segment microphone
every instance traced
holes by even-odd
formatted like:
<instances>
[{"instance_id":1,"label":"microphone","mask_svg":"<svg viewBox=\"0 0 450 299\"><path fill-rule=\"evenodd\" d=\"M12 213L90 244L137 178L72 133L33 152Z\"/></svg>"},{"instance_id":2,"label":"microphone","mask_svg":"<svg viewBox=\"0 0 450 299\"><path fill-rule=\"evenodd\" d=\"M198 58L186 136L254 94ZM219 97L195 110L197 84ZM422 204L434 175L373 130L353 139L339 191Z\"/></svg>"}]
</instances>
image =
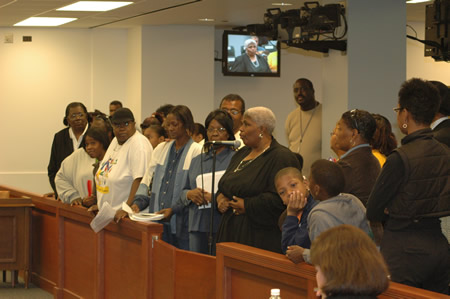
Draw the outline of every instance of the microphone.
<instances>
[{"instance_id":1,"label":"microphone","mask_svg":"<svg viewBox=\"0 0 450 299\"><path fill-rule=\"evenodd\" d=\"M230 146L236 148L236 149L240 147L241 143L239 140L228 140L224 141L209 141L205 142L205 144L209 144L215 146Z\"/></svg>"}]
</instances>

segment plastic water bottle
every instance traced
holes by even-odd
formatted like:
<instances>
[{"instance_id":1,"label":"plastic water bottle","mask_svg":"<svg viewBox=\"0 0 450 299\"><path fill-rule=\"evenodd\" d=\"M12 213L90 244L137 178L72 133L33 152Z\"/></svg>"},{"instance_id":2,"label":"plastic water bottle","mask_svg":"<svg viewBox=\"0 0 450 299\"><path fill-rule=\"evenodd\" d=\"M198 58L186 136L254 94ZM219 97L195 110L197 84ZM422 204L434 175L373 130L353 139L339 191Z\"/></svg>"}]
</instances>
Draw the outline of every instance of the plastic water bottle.
<instances>
[{"instance_id":1,"label":"plastic water bottle","mask_svg":"<svg viewBox=\"0 0 450 299\"><path fill-rule=\"evenodd\" d=\"M280 289L271 289L271 295L269 299L281 299L280 293Z\"/></svg>"}]
</instances>

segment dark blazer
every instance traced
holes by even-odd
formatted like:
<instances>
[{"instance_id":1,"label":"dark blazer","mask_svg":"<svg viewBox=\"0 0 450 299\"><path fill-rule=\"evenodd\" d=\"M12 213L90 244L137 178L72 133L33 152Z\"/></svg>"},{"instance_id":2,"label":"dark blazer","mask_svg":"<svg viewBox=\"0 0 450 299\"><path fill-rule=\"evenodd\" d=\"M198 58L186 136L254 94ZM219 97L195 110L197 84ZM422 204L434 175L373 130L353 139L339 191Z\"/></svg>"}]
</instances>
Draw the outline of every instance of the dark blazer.
<instances>
[{"instance_id":1,"label":"dark blazer","mask_svg":"<svg viewBox=\"0 0 450 299\"><path fill-rule=\"evenodd\" d=\"M435 138L436 139L442 143L443 143L450 147L450 119L447 119L442 122L437 126L435 127L433 131L433 135Z\"/></svg>"},{"instance_id":2,"label":"dark blazer","mask_svg":"<svg viewBox=\"0 0 450 299\"><path fill-rule=\"evenodd\" d=\"M248 55L247 54L243 54L243 55L237 57L232 65L230 69L231 72L264 72L271 73L270 67L265 59L259 55L256 55L257 60L259 64L258 68L252 63Z\"/></svg>"},{"instance_id":3,"label":"dark blazer","mask_svg":"<svg viewBox=\"0 0 450 299\"><path fill-rule=\"evenodd\" d=\"M48 174L50 183L52 188L55 193L55 198L57 195L55 184L55 177L61 165L62 161L74 151L72 139L70 138L69 131L70 127L68 127L58 132L54 136L53 142L52 144L50 160L48 166Z\"/></svg>"},{"instance_id":4,"label":"dark blazer","mask_svg":"<svg viewBox=\"0 0 450 299\"><path fill-rule=\"evenodd\" d=\"M380 165L376 157L372 153L372 147L362 147L351 152L346 156L338 161L343 170L346 183L345 185L344 192L352 194L359 198L365 206L377 178L380 172Z\"/></svg>"}]
</instances>

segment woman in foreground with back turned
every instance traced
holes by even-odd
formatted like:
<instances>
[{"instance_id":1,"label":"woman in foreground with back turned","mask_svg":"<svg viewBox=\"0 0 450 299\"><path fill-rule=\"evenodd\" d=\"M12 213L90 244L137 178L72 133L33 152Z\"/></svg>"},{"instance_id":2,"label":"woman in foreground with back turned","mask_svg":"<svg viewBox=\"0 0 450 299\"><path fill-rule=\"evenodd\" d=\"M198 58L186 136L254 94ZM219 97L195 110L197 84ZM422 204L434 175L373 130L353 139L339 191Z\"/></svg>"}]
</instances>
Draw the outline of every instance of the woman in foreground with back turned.
<instances>
[{"instance_id":1,"label":"woman in foreground with back turned","mask_svg":"<svg viewBox=\"0 0 450 299\"><path fill-rule=\"evenodd\" d=\"M376 299L378 295L385 291L389 287L388 271L385 263L375 244L365 232L355 226L344 224L332 228L320 234L312 243L310 252L311 254L311 261L317 270L316 277L318 288L316 295L323 298L348 299L352 298L365 299Z\"/></svg>"},{"instance_id":2,"label":"woman in foreground with back turned","mask_svg":"<svg viewBox=\"0 0 450 299\"><path fill-rule=\"evenodd\" d=\"M272 135L276 121L273 111L265 107L255 107L247 110L244 114L244 121L240 131L241 137L246 146L237 152L233 157L228 168L219 183L219 193L217 199L218 209L223 214L217 235L217 242L236 242L275 252L281 253L281 232L278 226L278 220L285 207L281 199L278 195L274 183L274 177L279 170L289 166L299 168L299 161L291 151L277 142Z\"/></svg>"}]
</instances>

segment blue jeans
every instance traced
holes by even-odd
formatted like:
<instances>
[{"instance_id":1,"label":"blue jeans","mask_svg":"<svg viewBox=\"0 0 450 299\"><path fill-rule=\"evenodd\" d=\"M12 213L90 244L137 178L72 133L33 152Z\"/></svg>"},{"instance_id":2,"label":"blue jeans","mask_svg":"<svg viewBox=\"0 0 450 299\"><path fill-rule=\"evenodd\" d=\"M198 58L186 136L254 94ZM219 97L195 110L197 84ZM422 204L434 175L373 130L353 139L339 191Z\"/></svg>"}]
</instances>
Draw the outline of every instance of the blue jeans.
<instances>
[{"instance_id":1,"label":"blue jeans","mask_svg":"<svg viewBox=\"0 0 450 299\"><path fill-rule=\"evenodd\" d=\"M164 222L166 223L162 223L163 225L163 229L162 240L169 244L170 244L180 249L187 250L189 250L189 239L183 238L178 238L175 233L174 235L171 231L171 228L170 223Z\"/></svg>"},{"instance_id":2,"label":"blue jeans","mask_svg":"<svg viewBox=\"0 0 450 299\"><path fill-rule=\"evenodd\" d=\"M209 232L189 232L189 246L190 250L196 252L205 254L209 254L209 245L208 247ZM216 250L216 246L215 239L216 234L213 234L212 239L212 255L215 255Z\"/></svg>"}]
</instances>

